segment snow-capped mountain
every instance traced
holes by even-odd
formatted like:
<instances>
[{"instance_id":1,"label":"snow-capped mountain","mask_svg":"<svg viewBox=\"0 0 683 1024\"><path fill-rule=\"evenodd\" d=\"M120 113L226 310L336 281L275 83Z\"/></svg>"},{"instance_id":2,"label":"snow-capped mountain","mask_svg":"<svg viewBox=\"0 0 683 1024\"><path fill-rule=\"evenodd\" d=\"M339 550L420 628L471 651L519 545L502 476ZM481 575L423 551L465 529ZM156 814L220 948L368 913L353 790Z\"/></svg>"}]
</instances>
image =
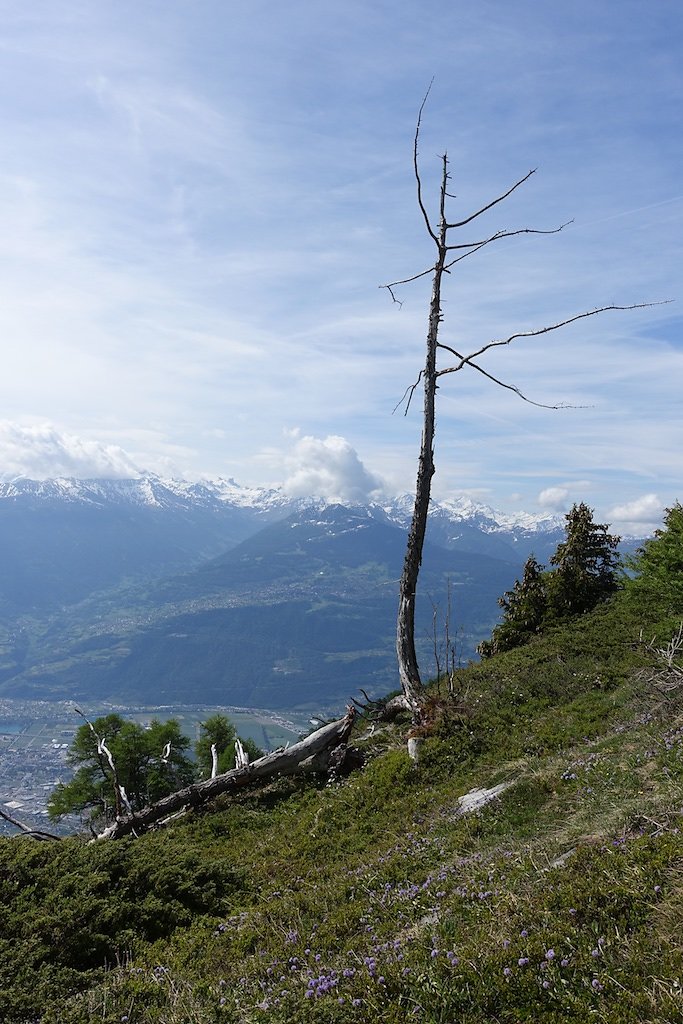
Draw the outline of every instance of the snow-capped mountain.
<instances>
[{"instance_id":1,"label":"snow-capped mountain","mask_svg":"<svg viewBox=\"0 0 683 1024\"><path fill-rule=\"evenodd\" d=\"M249 510L260 516L286 515L299 508L324 507L328 504L345 504L352 508L357 504L338 500L329 502L317 497L291 498L282 489L243 487L231 478L194 482L161 478L151 474L129 479L99 479L83 480L63 477L39 481L21 477L8 481L0 481L0 503L22 503L35 507L52 503L78 504L96 507L127 505L159 509L228 508ZM457 498L431 502L431 513L456 523L466 523L486 533L550 532L563 528L563 517L525 512L505 513L462 496ZM372 502L366 505L373 515L386 515L386 519L404 527L410 520L413 507L413 495L403 494L382 503Z\"/></svg>"},{"instance_id":2,"label":"snow-capped mountain","mask_svg":"<svg viewBox=\"0 0 683 1024\"><path fill-rule=\"evenodd\" d=\"M0 481L0 502L31 502L34 506L54 502L86 505L94 507L125 505L152 508L198 508L231 506L256 509L261 512L291 503L281 492L273 490L242 488L233 479L198 482L164 479L154 475L147 475L128 479L92 479L84 480L63 477L38 481L20 477L10 481Z\"/></svg>"},{"instance_id":3,"label":"snow-capped mountain","mask_svg":"<svg viewBox=\"0 0 683 1024\"><path fill-rule=\"evenodd\" d=\"M135 478L82 480L66 478L38 481L22 478L0 482L0 556L4 570L0 580L0 604L23 613L76 602L94 592L129 581L153 578L191 568L234 547L272 523L304 510L323 510L331 504L320 498L292 498L279 489L242 487L231 478L191 482L146 475ZM541 562L553 551L561 534L562 521L556 517L508 516L464 498L431 504L429 541L447 549L476 553L521 566L531 550ZM395 499L361 506L345 505L379 522L406 530L412 514L413 496L403 494Z\"/></svg>"}]
</instances>

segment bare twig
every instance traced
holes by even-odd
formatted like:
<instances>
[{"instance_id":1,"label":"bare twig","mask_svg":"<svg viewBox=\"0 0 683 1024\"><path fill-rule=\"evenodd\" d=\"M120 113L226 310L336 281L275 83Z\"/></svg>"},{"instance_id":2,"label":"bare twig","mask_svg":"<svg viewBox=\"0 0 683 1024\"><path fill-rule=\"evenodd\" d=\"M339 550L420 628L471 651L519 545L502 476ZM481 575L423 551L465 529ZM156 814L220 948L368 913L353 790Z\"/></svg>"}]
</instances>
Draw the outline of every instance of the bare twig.
<instances>
[{"instance_id":1,"label":"bare twig","mask_svg":"<svg viewBox=\"0 0 683 1024\"><path fill-rule=\"evenodd\" d=\"M471 243L461 243L447 246L445 250L450 251L464 249L470 249L477 250L493 242L503 239L525 234L544 235L550 235L559 233L567 226L573 222L570 220L553 229L540 229L524 228L511 231L499 231L485 239Z\"/></svg>"},{"instance_id":2,"label":"bare twig","mask_svg":"<svg viewBox=\"0 0 683 1024\"><path fill-rule=\"evenodd\" d=\"M538 402L524 395L517 386L503 382L477 364L469 357L464 357L454 349L449 346L439 343L439 347L449 351L462 361L456 366L443 368L437 372L437 377L451 373L457 372L469 365L490 380L505 389L510 390L516 394L524 401L537 407L553 410L566 409L570 408L575 409L587 408L587 406L572 405L567 403L549 404Z\"/></svg>"},{"instance_id":3,"label":"bare twig","mask_svg":"<svg viewBox=\"0 0 683 1024\"><path fill-rule=\"evenodd\" d=\"M418 386L422 378L424 370L421 370L416 381L406 389L402 397L393 409L392 414L396 412L405 401L406 405L403 415L407 415L414 393Z\"/></svg>"},{"instance_id":4,"label":"bare twig","mask_svg":"<svg viewBox=\"0 0 683 1024\"><path fill-rule=\"evenodd\" d=\"M662 664L667 671L679 677L683 678L683 668L674 662L683 649L683 619L679 625L678 629L664 646L656 646L656 642L654 636L651 642L644 645L648 651L654 654ZM641 632L641 642L642 640L642 630Z\"/></svg>"},{"instance_id":5,"label":"bare twig","mask_svg":"<svg viewBox=\"0 0 683 1024\"><path fill-rule=\"evenodd\" d=\"M402 306L402 302L396 298L393 289L398 286L413 282L431 274L434 272L434 266L430 266L429 268L410 277L379 286L380 289L385 289L389 291L394 302L401 306Z\"/></svg>"},{"instance_id":6,"label":"bare twig","mask_svg":"<svg viewBox=\"0 0 683 1024\"><path fill-rule=\"evenodd\" d=\"M506 346L516 339L534 337L546 334L583 319L589 318L608 311L627 311L648 308L668 303L670 300L633 304L624 306L614 305L608 305L574 315L555 324L525 332L517 332L502 340L493 340L463 359L464 361L468 361L481 355L492 348Z\"/></svg>"},{"instance_id":7,"label":"bare twig","mask_svg":"<svg viewBox=\"0 0 683 1024\"><path fill-rule=\"evenodd\" d=\"M418 205L423 217L428 233L437 245L439 240L432 227L422 197L422 185L419 171L418 152L418 145L422 114L432 87L434 79L432 79L420 106L418 114L414 138L413 155L413 160L414 172L416 180Z\"/></svg>"},{"instance_id":8,"label":"bare twig","mask_svg":"<svg viewBox=\"0 0 683 1024\"><path fill-rule=\"evenodd\" d=\"M468 217L458 222L449 223L446 225L447 229L459 228L464 226L471 222L504 200L529 179L536 172L537 168L533 168L510 188L503 194L499 196Z\"/></svg>"},{"instance_id":9,"label":"bare twig","mask_svg":"<svg viewBox=\"0 0 683 1024\"><path fill-rule=\"evenodd\" d=\"M470 250L444 264L443 270L447 271L457 263L474 254L493 242L503 239L525 234L551 235L561 232L564 228L573 223L572 219L553 229L520 229L512 231L499 231L485 239L475 242L447 246L446 251L465 249ZM403 303L397 298L393 289L399 286L412 283L433 273L436 267L432 266L425 270L409 277L378 286L382 289L388 290L393 301L401 307Z\"/></svg>"}]
</instances>

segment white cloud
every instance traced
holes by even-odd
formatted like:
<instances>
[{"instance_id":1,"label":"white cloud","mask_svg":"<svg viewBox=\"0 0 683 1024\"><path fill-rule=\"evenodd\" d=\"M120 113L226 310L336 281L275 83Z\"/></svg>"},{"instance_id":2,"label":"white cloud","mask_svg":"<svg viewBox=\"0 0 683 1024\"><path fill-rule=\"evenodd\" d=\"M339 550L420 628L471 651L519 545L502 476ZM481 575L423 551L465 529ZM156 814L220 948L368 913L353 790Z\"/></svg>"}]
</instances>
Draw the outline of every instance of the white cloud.
<instances>
[{"instance_id":1,"label":"white cloud","mask_svg":"<svg viewBox=\"0 0 683 1024\"><path fill-rule=\"evenodd\" d=\"M544 508L554 511L563 511L567 506L569 495L567 487L555 486L544 489L539 493L537 501Z\"/></svg>"},{"instance_id":2,"label":"white cloud","mask_svg":"<svg viewBox=\"0 0 683 1024\"><path fill-rule=\"evenodd\" d=\"M652 531L661 524L664 505L656 493L649 493L622 505L615 506L608 512L608 516L616 527L626 532L639 534Z\"/></svg>"},{"instance_id":3,"label":"white cloud","mask_svg":"<svg viewBox=\"0 0 683 1024\"><path fill-rule=\"evenodd\" d=\"M108 444L125 446L128 463L186 475L233 475L243 483L260 484L261 451L278 444L283 424L295 422L314 440L339 432L399 490L413 487L419 438L419 401L405 418L390 412L420 370L429 279L401 287L401 310L376 285L424 270L434 259L415 201L411 153L416 108L435 67L443 67L425 109L421 150L425 202L435 217L440 152L448 147L459 198L448 208L458 220L505 190L532 165L540 174L480 222L487 229L550 228L573 216L575 224L550 239L515 237L455 266L444 296L444 342L472 347L601 305L680 296L683 138L677 130L680 75L668 14L654 19L643 4L615 32L611 12L585 0L573 5L439 5L427 22L415 0L392 5L310 5L275 5L265 22L254 3L164 4L163 24L156 5L37 2L5 8L0 69L0 263L0 335L4 340L1 415L23 424L47 421L100 443L98 458L57 443L43 462L32 439L31 472L65 470L117 472ZM546 509L587 494L599 513L643 490L673 495L680 486L682 323L672 306L633 313L612 313L488 352L484 368L537 401L581 406L555 414L520 401L472 370L444 380L439 393L436 494L487 491L491 504L530 507L537 496ZM277 455L277 476L289 475L292 488L365 495L376 482L352 451L335 455L328 439L317 452ZM590 489L576 482L590 473Z\"/></svg>"},{"instance_id":4,"label":"white cloud","mask_svg":"<svg viewBox=\"0 0 683 1024\"><path fill-rule=\"evenodd\" d=\"M0 479L10 479L20 476L36 479L43 479L61 476L81 478L128 478L140 475L140 470L125 451L118 446L84 439L71 434L61 432L49 424L23 426L7 421L0 421Z\"/></svg>"},{"instance_id":5,"label":"white cloud","mask_svg":"<svg viewBox=\"0 0 683 1024\"><path fill-rule=\"evenodd\" d=\"M331 501L363 501L382 490L382 482L379 477L366 469L355 450L345 438L333 435L322 439L309 436L296 437L292 448L284 456L284 464L287 475L283 485L286 492L293 496L319 496Z\"/></svg>"}]
</instances>

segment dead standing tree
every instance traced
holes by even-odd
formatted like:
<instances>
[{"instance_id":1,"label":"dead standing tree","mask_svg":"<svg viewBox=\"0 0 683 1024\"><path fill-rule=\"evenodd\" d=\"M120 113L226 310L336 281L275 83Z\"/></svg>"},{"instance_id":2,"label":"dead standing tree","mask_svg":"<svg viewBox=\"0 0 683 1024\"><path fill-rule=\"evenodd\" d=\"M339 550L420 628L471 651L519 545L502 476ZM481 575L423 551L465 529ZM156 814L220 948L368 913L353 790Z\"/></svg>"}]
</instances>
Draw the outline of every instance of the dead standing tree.
<instances>
[{"instance_id":1,"label":"dead standing tree","mask_svg":"<svg viewBox=\"0 0 683 1024\"><path fill-rule=\"evenodd\" d=\"M415 725L424 724L424 693L415 647L415 617L416 593L427 524L432 480L434 473L435 399L439 379L468 367L480 373L497 386L513 392L523 401L547 409L567 408L562 404L551 405L531 400L516 386L498 379L480 365L479 358L491 349L509 345L517 339L534 337L552 332L577 321L611 310L629 310L654 305L649 303L624 306L610 305L574 315L557 323L528 331L514 333L503 339L490 341L466 355L440 340L439 334L442 323L442 286L444 275L456 264L494 243L506 238L532 234L557 234L571 221L549 230L526 228L511 231L501 230L472 242L452 242L453 233L467 227L511 195L536 172L532 169L504 193L463 219L449 223L446 210L447 200L456 198L448 192L449 162L446 152L440 159L442 164L438 223L435 228L425 206L418 156L418 147L422 115L429 91L420 105L414 139L413 157L418 206L428 233L436 248L436 260L433 266L412 276L381 286L388 290L394 302L399 302L393 289L431 275L432 287L429 308L425 364L414 384L408 388L401 403L405 402L407 412L415 392L421 383L423 387L423 424L418 466L414 507L399 590L396 643L403 707L410 711ZM441 350L456 360L450 366L438 367L438 354Z\"/></svg>"}]
</instances>

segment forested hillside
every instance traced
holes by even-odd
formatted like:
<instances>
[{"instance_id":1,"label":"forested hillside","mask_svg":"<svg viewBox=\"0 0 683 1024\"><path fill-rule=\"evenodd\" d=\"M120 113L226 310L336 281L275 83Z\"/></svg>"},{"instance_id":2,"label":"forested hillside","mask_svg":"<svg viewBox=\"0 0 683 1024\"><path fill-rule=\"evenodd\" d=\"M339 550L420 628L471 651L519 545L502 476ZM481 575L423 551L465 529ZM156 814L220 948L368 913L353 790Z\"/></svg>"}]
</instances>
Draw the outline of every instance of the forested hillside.
<instances>
[{"instance_id":1,"label":"forested hillside","mask_svg":"<svg viewBox=\"0 0 683 1024\"><path fill-rule=\"evenodd\" d=\"M395 670L393 644L398 579L405 550L405 503L349 506L227 486L187 485L150 479L133 481L46 481L0 486L0 559L6 570L0 577L0 696L25 699L90 699L158 704L198 701L275 708L306 707L316 711L337 705L360 686L377 694L392 688ZM468 658L496 620L496 598L511 582L532 546L539 553L553 548L560 533L555 516L496 522L489 508L451 503L433 508L434 531L425 551L417 639L425 660L433 644L431 597L444 615L449 581L456 606L460 654Z\"/></svg>"},{"instance_id":2,"label":"forested hillside","mask_svg":"<svg viewBox=\"0 0 683 1024\"><path fill-rule=\"evenodd\" d=\"M464 669L432 689L433 725L416 766L405 753L406 723L359 723L354 743L366 753L366 767L345 777L275 781L136 839L88 843L86 838L39 842L25 835L0 842L0 1015L9 1022L236 1022L453 1021L587 1021L669 1024L683 1019L683 894L681 818L683 811L683 507L675 506L636 564L637 576L590 612L569 617L515 648ZM462 801L469 792L496 787L494 799Z\"/></svg>"}]
</instances>

